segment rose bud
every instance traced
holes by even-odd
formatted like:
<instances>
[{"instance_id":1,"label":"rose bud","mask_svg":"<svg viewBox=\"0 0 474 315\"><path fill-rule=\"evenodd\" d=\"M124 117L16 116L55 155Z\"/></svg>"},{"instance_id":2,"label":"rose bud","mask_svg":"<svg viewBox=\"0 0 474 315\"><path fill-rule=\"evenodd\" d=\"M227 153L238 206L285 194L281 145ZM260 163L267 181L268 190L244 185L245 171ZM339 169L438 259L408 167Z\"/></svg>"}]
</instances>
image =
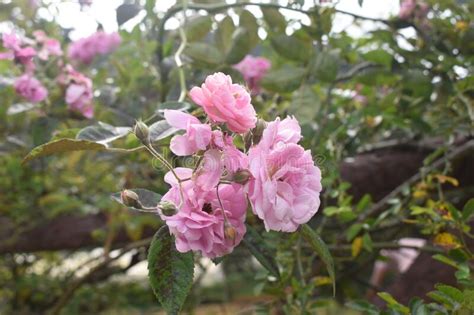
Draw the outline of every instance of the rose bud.
<instances>
[{"instance_id":1,"label":"rose bud","mask_svg":"<svg viewBox=\"0 0 474 315\"><path fill-rule=\"evenodd\" d=\"M230 240L235 241L236 237L236 229L231 225L226 222L224 226L224 235L226 239Z\"/></svg>"},{"instance_id":2,"label":"rose bud","mask_svg":"<svg viewBox=\"0 0 474 315\"><path fill-rule=\"evenodd\" d=\"M232 175L232 181L236 183L244 185L245 184L252 178L252 175L250 171L246 169L240 169Z\"/></svg>"},{"instance_id":3,"label":"rose bud","mask_svg":"<svg viewBox=\"0 0 474 315\"><path fill-rule=\"evenodd\" d=\"M150 140L149 135L149 129L148 127L143 121L139 120L137 120L133 131L137 138L144 144L149 144Z\"/></svg>"},{"instance_id":4,"label":"rose bud","mask_svg":"<svg viewBox=\"0 0 474 315\"><path fill-rule=\"evenodd\" d=\"M165 216L172 216L176 214L177 213L177 209L174 203L173 202L165 201L161 201L158 206L158 207L161 211L161 213Z\"/></svg>"},{"instance_id":5,"label":"rose bud","mask_svg":"<svg viewBox=\"0 0 474 315\"><path fill-rule=\"evenodd\" d=\"M140 209L143 207L139 199L138 195L134 192L126 189L121 192L121 199L123 204L129 207L134 207L132 208Z\"/></svg>"}]
</instances>

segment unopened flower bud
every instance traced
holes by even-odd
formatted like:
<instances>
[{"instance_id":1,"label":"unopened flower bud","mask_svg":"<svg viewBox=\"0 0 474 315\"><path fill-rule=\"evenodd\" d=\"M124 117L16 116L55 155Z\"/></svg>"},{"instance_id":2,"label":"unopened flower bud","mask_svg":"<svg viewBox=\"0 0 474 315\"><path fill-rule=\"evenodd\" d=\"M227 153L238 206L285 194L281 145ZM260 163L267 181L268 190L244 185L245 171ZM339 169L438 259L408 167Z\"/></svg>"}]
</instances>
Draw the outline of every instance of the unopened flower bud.
<instances>
[{"instance_id":1,"label":"unopened flower bud","mask_svg":"<svg viewBox=\"0 0 474 315\"><path fill-rule=\"evenodd\" d=\"M167 201L161 201L158 206L158 207L161 211L162 214L166 216L172 216L176 214L177 213L177 209L174 203Z\"/></svg>"},{"instance_id":2,"label":"unopened flower bud","mask_svg":"<svg viewBox=\"0 0 474 315\"><path fill-rule=\"evenodd\" d=\"M266 121L262 119L258 119L256 126L252 131L252 143L253 145L257 145L260 141L263 135L263 133L266 127L267 127L267 123Z\"/></svg>"},{"instance_id":3,"label":"unopened flower bud","mask_svg":"<svg viewBox=\"0 0 474 315\"><path fill-rule=\"evenodd\" d=\"M232 179L233 182L244 185L245 184L252 178L252 175L250 171L246 169L241 169L239 170L233 174Z\"/></svg>"},{"instance_id":4,"label":"unopened flower bud","mask_svg":"<svg viewBox=\"0 0 474 315\"><path fill-rule=\"evenodd\" d=\"M121 199L123 204L129 207L134 207L132 208L140 209L143 207L140 201L139 202L139 197L134 191L125 189L121 193Z\"/></svg>"},{"instance_id":5,"label":"unopened flower bud","mask_svg":"<svg viewBox=\"0 0 474 315\"><path fill-rule=\"evenodd\" d=\"M237 233L235 228L230 224L226 222L224 226L224 235L226 239L230 240L235 241L236 237L236 233Z\"/></svg>"},{"instance_id":6,"label":"unopened flower bud","mask_svg":"<svg viewBox=\"0 0 474 315\"><path fill-rule=\"evenodd\" d=\"M149 129L148 127L143 121L139 120L137 120L133 131L136 136L143 144L147 144L150 142L149 135Z\"/></svg>"}]
</instances>

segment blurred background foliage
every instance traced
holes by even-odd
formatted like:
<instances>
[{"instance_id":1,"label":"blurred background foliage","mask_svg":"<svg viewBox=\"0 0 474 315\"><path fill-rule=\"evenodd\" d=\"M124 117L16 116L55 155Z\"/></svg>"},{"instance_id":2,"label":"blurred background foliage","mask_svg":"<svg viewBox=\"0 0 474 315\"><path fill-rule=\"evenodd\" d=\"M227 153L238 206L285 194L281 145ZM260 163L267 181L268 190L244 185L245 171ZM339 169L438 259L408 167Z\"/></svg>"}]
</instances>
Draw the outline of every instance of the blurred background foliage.
<instances>
[{"instance_id":1,"label":"blurred background foliage","mask_svg":"<svg viewBox=\"0 0 474 315\"><path fill-rule=\"evenodd\" d=\"M262 81L263 91L252 99L260 117L271 121L277 116L295 115L303 126L303 146L311 150L323 172L323 205L311 224L330 247L336 263L337 292L334 298L325 268L301 236L264 233L258 222L249 222L261 234L270 260L281 271L278 279L257 263L246 249L240 247L217 266L224 278L216 276L212 261L197 261L198 275L184 310L197 314L304 314L379 313L388 306L387 314L469 314L474 312L472 219L474 207L474 172L473 168L474 92L473 65L474 41L473 2L452 0L426 1L431 10L425 19L373 18L340 11L334 3L304 1L262 2L188 1L176 4L163 13L159 1L126 1L116 8L122 44L113 54L96 59L91 65L77 67L93 79L95 116L91 121L66 111L61 88L54 79L59 74L53 62L38 64L37 76L49 89L48 101L31 107L16 95L10 82L22 72L11 60L0 60L0 221L2 225L0 236L0 312L7 314L127 314L160 313L160 309L143 275L134 277L131 270L146 259L147 241L160 224L156 216L133 212L114 202L109 195L124 188L142 187L162 194L168 189L162 180L164 173L144 152L75 152L39 159L22 166L23 157L34 147L58 138L75 138L80 129L103 122L115 126L131 127L139 117L151 123L160 119L160 109L175 106L183 87L189 89L217 70L230 74L234 81L245 84L241 75L232 66L248 54L261 55L271 60L272 68ZM4 1L0 1L0 24L28 37L38 28L60 41L64 50L70 44L70 29L61 28L54 18L59 1ZM408 247L397 241L406 237L426 240L419 252L429 256L425 263L441 262L449 266L450 279L432 272L433 280L424 275L429 286L416 294L425 302L408 292L397 295L394 286L420 281L403 275L387 251ZM335 17L348 15L363 32L359 37L347 30L333 31ZM139 146L137 138L126 133L111 146L127 150ZM374 282L375 262L385 262L383 279ZM202 283L207 271L215 278L211 285ZM158 141L164 152L169 138ZM179 28L165 27L173 18ZM182 159L172 159L178 165L187 163ZM449 283L432 287L435 282Z\"/></svg>"}]
</instances>

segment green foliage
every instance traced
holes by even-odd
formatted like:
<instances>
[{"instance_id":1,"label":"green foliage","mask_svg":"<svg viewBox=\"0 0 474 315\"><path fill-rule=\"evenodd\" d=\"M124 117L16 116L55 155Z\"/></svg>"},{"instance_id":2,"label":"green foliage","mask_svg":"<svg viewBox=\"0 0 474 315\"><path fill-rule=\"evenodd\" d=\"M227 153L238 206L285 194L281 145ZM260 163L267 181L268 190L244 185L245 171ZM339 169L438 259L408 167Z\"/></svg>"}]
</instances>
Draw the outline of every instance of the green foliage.
<instances>
[{"instance_id":1,"label":"green foliage","mask_svg":"<svg viewBox=\"0 0 474 315\"><path fill-rule=\"evenodd\" d=\"M332 284L333 288L333 293L335 296L336 290L336 283L334 262L331 254L327 246L317 233L306 224L303 224L301 230L301 232L305 239L310 245L312 248L319 256L325 265L328 273L331 279Z\"/></svg>"},{"instance_id":2,"label":"green foliage","mask_svg":"<svg viewBox=\"0 0 474 315\"><path fill-rule=\"evenodd\" d=\"M76 151L102 151L106 149L105 145L90 141L86 140L66 139L60 139L42 145L35 148L24 158L23 163L26 163L34 159L55 154L60 153Z\"/></svg>"},{"instance_id":3,"label":"green foliage","mask_svg":"<svg viewBox=\"0 0 474 315\"><path fill-rule=\"evenodd\" d=\"M177 314L182 307L189 292L193 281L194 267L193 252L181 253L176 250L174 240L167 227L162 227L156 234L151 243L148 255L148 267L150 283L154 292L164 309L171 315Z\"/></svg>"}]
</instances>

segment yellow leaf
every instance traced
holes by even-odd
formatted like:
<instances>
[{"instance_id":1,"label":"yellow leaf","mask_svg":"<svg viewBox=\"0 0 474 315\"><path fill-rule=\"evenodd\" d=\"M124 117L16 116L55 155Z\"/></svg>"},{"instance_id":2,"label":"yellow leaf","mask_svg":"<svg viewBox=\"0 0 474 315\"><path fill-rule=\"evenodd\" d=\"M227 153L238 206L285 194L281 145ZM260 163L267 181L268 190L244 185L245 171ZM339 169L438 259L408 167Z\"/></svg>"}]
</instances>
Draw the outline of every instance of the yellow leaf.
<instances>
[{"instance_id":1,"label":"yellow leaf","mask_svg":"<svg viewBox=\"0 0 474 315\"><path fill-rule=\"evenodd\" d=\"M440 174L434 175L441 184L448 183L452 184L453 186L457 187L459 184L458 180L452 177Z\"/></svg>"},{"instance_id":2,"label":"yellow leaf","mask_svg":"<svg viewBox=\"0 0 474 315\"><path fill-rule=\"evenodd\" d=\"M362 248L363 242L362 237L358 236L360 237L357 237L353 240L351 248L352 250L352 257L357 257L359 254Z\"/></svg>"},{"instance_id":3,"label":"yellow leaf","mask_svg":"<svg viewBox=\"0 0 474 315\"><path fill-rule=\"evenodd\" d=\"M456 236L450 233L446 232L442 232L435 236L433 243L437 245L448 249L459 248L461 245Z\"/></svg>"},{"instance_id":4,"label":"yellow leaf","mask_svg":"<svg viewBox=\"0 0 474 315\"><path fill-rule=\"evenodd\" d=\"M415 190L412 194L413 198L418 199L423 199L428 195L426 190Z\"/></svg>"},{"instance_id":5,"label":"yellow leaf","mask_svg":"<svg viewBox=\"0 0 474 315\"><path fill-rule=\"evenodd\" d=\"M464 21L458 21L457 23L456 21L455 28L458 31L462 31L460 32L466 31L469 27L469 23L468 23Z\"/></svg>"},{"instance_id":6,"label":"yellow leaf","mask_svg":"<svg viewBox=\"0 0 474 315\"><path fill-rule=\"evenodd\" d=\"M332 283L332 281L330 277L318 276L314 278L314 282L316 286L329 285L333 284Z\"/></svg>"}]
</instances>

